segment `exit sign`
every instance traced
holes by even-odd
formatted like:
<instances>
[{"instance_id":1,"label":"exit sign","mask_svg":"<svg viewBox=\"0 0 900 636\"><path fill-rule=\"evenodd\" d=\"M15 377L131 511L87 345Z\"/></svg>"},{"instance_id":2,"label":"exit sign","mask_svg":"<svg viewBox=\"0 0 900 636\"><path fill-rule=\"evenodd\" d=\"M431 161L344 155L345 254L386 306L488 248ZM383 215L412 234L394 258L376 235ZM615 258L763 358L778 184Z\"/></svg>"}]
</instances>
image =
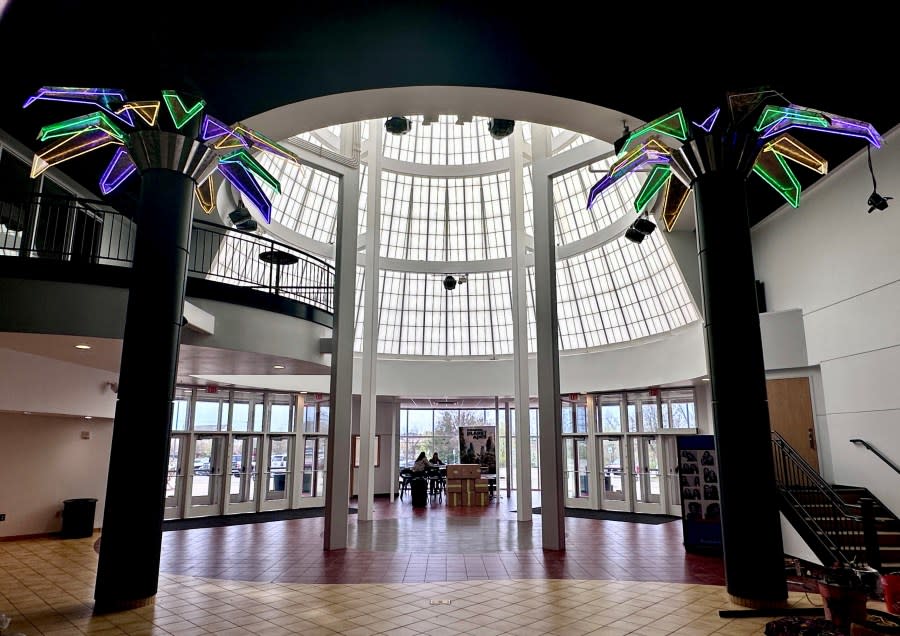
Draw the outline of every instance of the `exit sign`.
<instances>
[{"instance_id":1,"label":"exit sign","mask_svg":"<svg viewBox=\"0 0 900 636\"><path fill-rule=\"evenodd\" d=\"M206 389L206 393L215 394L218 392L218 388L220 388L216 385L208 385L204 388Z\"/></svg>"}]
</instances>

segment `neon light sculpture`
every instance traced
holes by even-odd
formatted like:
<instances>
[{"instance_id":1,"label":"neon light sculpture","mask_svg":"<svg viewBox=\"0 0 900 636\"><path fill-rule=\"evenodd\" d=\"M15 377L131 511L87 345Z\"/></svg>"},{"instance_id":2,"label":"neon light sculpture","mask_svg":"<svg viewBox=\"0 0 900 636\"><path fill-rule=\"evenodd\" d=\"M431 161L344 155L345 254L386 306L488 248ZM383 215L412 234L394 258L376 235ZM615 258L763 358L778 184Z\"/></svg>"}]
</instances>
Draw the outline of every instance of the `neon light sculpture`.
<instances>
[{"instance_id":1,"label":"neon light sculpture","mask_svg":"<svg viewBox=\"0 0 900 636\"><path fill-rule=\"evenodd\" d=\"M94 105L98 111L43 127L38 138L53 142L34 156L31 175L35 178L50 167L109 145L118 145L117 149L100 179L100 190L105 195L110 194L139 169L128 152L135 134L157 129L159 111L164 103L174 126L179 131L193 119L202 115L199 137L200 142L219 153L218 171L243 194L268 223L271 217L271 204L258 180L280 194L280 183L253 156L254 151L265 152L298 164L299 158L281 145L240 123L231 127L203 112L206 104L203 99L188 104L178 92L170 90L162 90L162 99L153 101L128 101L124 91L117 89L99 88L44 87L26 101L23 107L27 107L37 101L58 101ZM195 195L204 212L209 213L215 208L213 180L211 174L195 187Z\"/></svg>"},{"instance_id":2,"label":"neon light sculpture","mask_svg":"<svg viewBox=\"0 0 900 636\"><path fill-rule=\"evenodd\" d=\"M682 109L671 112L635 130L628 138L620 151L621 158L612 165L608 173L588 191L587 208L591 207L599 195L628 173L649 168L649 175L635 198L635 211L642 213L652 198L661 191L660 211L666 229L671 232L691 190L697 162L696 142L707 135L733 135L735 146L740 143L751 149L750 158L739 166L744 174L754 173L764 180L793 207L798 207L801 191L801 186L788 162L796 163L821 174L827 174L828 161L786 132L793 128L859 138L878 148L884 143L878 132L869 123L794 104L782 105L764 104L778 94L771 91L759 91L754 93L728 95L729 118L720 117L723 108L717 107L700 122L691 120L694 129L688 128ZM761 112L755 120L747 117L761 107ZM642 144L635 149L638 140Z\"/></svg>"}]
</instances>

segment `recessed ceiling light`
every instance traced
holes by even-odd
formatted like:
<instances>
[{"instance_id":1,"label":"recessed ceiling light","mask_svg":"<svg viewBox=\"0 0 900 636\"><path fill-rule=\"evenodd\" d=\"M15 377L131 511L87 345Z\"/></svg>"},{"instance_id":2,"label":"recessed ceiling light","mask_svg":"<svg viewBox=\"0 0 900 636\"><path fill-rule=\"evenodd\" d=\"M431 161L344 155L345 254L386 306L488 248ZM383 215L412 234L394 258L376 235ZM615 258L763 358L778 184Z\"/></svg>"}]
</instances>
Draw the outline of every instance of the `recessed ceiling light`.
<instances>
[{"instance_id":1,"label":"recessed ceiling light","mask_svg":"<svg viewBox=\"0 0 900 636\"><path fill-rule=\"evenodd\" d=\"M700 379L705 382L709 382L711 380L707 377L704 377Z\"/></svg>"},{"instance_id":2,"label":"recessed ceiling light","mask_svg":"<svg viewBox=\"0 0 900 636\"><path fill-rule=\"evenodd\" d=\"M87 344L78 344L74 346L76 349L85 350L89 350L93 347Z\"/></svg>"},{"instance_id":3,"label":"recessed ceiling light","mask_svg":"<svg viewBox=\"0 0 900 636\"><path fill-rule=\"evenodd\" d=\"M300 393L305 395L306 394L309 392L305 391L301 391Z\"/></svg>"},{"instance_id":4,"label":"recessed ceiling light","mask_svg":"<svg viewBox=\"0 0 900 636\"><path fill-rule=\"evenodd\" d=\"M276 364L274 366L273 364L273 369L285 369L285 367L284 365Z\"/></svg>"},{"instance_id":5,"label":"recessed ceiling light","mask_svg":"<svg viewBox=\"0 0 900 636\"><path fill-rule=\"evenodd\" d=\"M30 411L23 411L23 414L27 415L31 415L33 413Z\"/></svg>"},{"instance_id":6,"label":"recessed ceiling light","mask_svg":"<svg viewBox=\"0 0 900 636\"><path fill-rule=\"evenodd\" d=\"M84 419L89 420L93 419L92 416L84 416Z\"/></svg>"}]
</instances>

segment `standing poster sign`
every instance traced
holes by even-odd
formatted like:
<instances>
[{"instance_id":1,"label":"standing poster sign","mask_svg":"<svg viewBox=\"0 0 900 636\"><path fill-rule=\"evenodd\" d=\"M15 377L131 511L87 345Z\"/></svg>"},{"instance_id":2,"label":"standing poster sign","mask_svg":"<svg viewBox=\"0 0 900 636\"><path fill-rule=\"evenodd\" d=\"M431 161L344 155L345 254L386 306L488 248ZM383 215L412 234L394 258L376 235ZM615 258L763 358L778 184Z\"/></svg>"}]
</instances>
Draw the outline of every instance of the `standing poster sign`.
<instances>
[{"instance_id":1,"label":"standing poster sign","mask_svg":"<svg viewBox=\"0 0 900 636\"><path fill-rule=\"evenodd\" d=\"M717 454L713 435L680 436L677 440L679 465L678 469L682 506L683 532L685 549L691 552L721 552L721 525L720 514L721 508L718 475Z\"/></svg>"},{"instance_id":2,"label":"standing poster sign","mask_svg":"<svg viewBox=\"0 0 900 636\"><path fill-rule=\"evenodd\" d=\"M460 463L469 464L480 464L483 473L496 474L496 426L474 426L472 427L459 427L460 453Z\"/></svg>"}]
</instances>

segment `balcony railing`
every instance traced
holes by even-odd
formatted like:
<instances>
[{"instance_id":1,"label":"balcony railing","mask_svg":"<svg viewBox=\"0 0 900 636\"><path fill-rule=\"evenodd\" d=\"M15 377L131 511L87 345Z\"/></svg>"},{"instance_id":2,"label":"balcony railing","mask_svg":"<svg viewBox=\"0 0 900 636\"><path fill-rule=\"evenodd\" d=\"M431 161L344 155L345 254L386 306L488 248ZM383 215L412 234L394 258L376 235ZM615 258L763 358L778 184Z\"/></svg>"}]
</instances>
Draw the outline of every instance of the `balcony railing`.
<instances>
[{"instance_id":1,"label":"balcony railing","mask_svg":"<svg viewBox=\"0 0 900 636\"><path fill-rule=\"evenodd\" d=\"M137 226L133 221L102 202L65 197L35 194L0 201L0 256L14 256L77 263L131 267ZM251 233L243 232L205 221L195 220L193 224L188 276L254 289L310 305L333 313L334 268L326 262L284 243Z\"/></svg>"}]
</instances>

